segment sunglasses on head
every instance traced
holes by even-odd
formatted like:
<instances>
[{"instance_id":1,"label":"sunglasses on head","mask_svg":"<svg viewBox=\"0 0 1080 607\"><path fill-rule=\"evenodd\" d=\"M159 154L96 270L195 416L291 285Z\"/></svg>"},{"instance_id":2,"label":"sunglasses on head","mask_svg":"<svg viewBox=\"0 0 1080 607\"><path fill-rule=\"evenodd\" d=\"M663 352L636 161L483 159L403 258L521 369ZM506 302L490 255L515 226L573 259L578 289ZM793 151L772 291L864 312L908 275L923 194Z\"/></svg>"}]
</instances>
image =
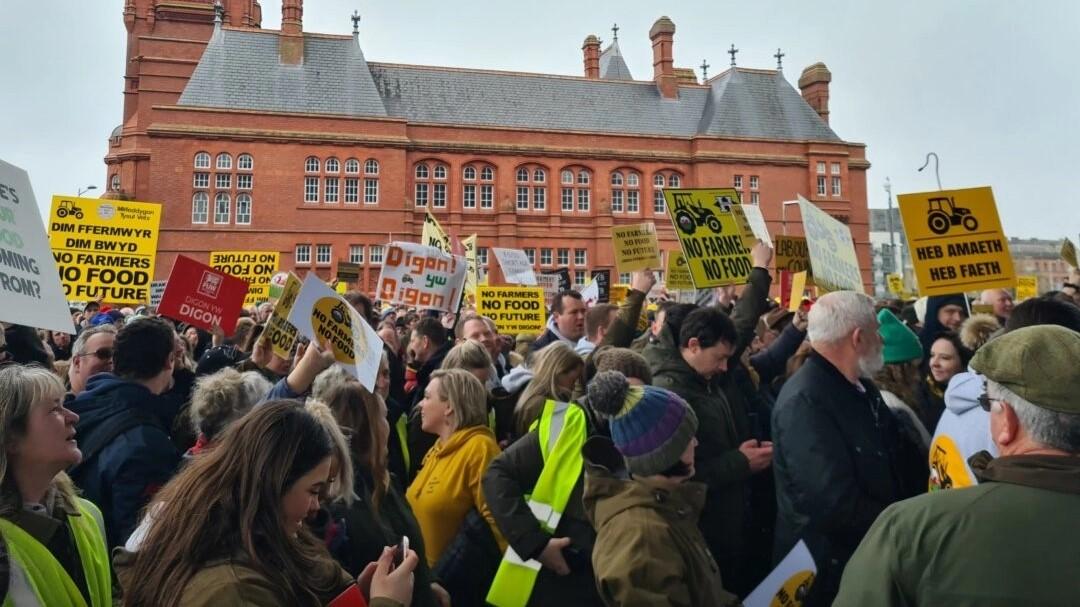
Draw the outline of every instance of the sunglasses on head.
<instances>
[{"instance_id":1,"label":"sunglasses on head","mask_svg":"<svg viewBox=\"0 0 1080 607\"><path fill-rule=\"evenodd\" d=\"M990 398L988 394L984 392L977 399L980 406L984 411L988 412L992 411L991 410L992 403L1001 399Z\"/></svg>"},{"instance_id":2,"label":"sunglasses on head","mask_svg":"<svg viewBox=\"0 0 1080 607\"><path fill-rule=\"evenodd\" d=\"M105 361L110 360L113 356L114 352L113 348L107 347L103 347L95 351L82 354L79 355L80 357L93 356Z\"/></svg>"}]
</instances>

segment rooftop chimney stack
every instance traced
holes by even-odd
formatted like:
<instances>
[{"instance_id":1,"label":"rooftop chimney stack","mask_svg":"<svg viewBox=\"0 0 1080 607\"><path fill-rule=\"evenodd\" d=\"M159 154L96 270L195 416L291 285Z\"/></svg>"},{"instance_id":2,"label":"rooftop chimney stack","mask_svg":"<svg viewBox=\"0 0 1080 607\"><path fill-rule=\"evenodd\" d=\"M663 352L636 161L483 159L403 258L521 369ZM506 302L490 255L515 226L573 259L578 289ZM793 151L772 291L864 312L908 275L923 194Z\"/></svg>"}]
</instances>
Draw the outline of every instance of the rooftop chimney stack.
<instances>
[{"instance_id":1,"label":"rooftop chimney stack","mask_svg":"<svg viewBox=\"0 0 1080 607\"><path fill-rule=\"evenodd\" d=\"M804 69L799 79L798 84L803 98L818 114L827 125L829 121L829 111L828 107L829 95L829 84L831 80L831 73L823 62L818 62Z\"/></svg>"},{"instance_id":2,"label":"rooftop chimney stack","mask_svg":"<svg viewBox=\"0 0 1080 607\"><path fill-rule=\"evenodd\" d=\"M282 8L281 31L279 38L280 59L283 64L294 65L299 65L303 63L304 42L302 27L303 0L282 0Z\"/></svg>"},{"instance_id":3,"label":"rooftop chimney stack","mask_svg":"<svg viewBox=\"0 0 1080 607\"><path fill-rule=\"evenodd\" d=\"M599 65L600 51L600 40L594 35L588 35L585 40L582 47L584 56L584 67L585 77L589 79L600 79Z\"/></svg>"},{"instance_id":4,"label":"rooftop chimney stack","mask_svg":"<svg viewBox=\"0 0 1080 607\"><path fill-rule=\"evenodd\" d=\"M673 65L673 36L675 32L675 25L667 16L663 16L654 23L648 34L652 42L654 71L654 80L662 98L669 99L678 99L677 79Z\"/></svg>"}]
</instances>

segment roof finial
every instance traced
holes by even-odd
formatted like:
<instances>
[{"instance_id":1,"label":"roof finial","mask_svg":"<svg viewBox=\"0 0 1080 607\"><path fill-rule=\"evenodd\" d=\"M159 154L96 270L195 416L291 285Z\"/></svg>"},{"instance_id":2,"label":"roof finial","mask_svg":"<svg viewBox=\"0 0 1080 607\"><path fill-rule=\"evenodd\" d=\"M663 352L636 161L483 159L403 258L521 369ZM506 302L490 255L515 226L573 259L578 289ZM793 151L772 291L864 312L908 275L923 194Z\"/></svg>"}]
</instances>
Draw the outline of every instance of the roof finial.
<instances>
[{"instance_id":1,"label":"roof finial","mask_svg":"<svg viewBox=\"0 0 1080 607\"><path fill-rule=\"evenodd\" d=\"M214 25L215 29L220 28L223 22L224 7L222 5L220 0L215 0L214 7Z\"/></svg>"},{"instance_id":2,"label":"roof finial","mask_svg":"<svg viewBox=\"0 0 1080 607\"><path fill-rule=\"evenodd\" d=\"M736 55L739 51L733 43L729 50L725 52L731 55L731 66L734 67L736 66Z\"/></svg>"},{"instance_id":3,"label":"roof finial","mask_svg":"<svg viewBox=\"0 0 1080 607\"><path fill-rule=\"evenodd\" d=\"M782 72L782 58L787 55L783 54L778 47L777 52L774 56L777 60L777 70Z\"/></svg>"},{"instance_id":4,"label":"roof finial","mask_svg":"<svg viewBox=\"0 0 1080 607\"><path fill-rule=\"evenodd\" d=\"M354 12L351 17L353 25L353 35L357 36L359 32L358 28L361 17L358 11L354 9Z\"/></svg>"},{"instance_id":5,"label":"roof finial","mask_svg":"<svg viewBox=\"0 0 1080 607\"><path fill-rule=\"evenodd\" d=\"M709 67L711 67L707 62L707 61L703 59L703 62L700 67L701 67L703 75L703 82L707 80L708 79L707 75L707 71Z\"/></svg>"},{"instance_id":6,"label":"roof finial","mask_svg":"<svg viewBox=\"0 0 1080 607\"><path fill-rule=\"evenodd\" d=\"M618 23L614 23L612 28L613 34L613 42L617 42L618 30L620 29L617 24Z\"/></svg>"}]
</instances>

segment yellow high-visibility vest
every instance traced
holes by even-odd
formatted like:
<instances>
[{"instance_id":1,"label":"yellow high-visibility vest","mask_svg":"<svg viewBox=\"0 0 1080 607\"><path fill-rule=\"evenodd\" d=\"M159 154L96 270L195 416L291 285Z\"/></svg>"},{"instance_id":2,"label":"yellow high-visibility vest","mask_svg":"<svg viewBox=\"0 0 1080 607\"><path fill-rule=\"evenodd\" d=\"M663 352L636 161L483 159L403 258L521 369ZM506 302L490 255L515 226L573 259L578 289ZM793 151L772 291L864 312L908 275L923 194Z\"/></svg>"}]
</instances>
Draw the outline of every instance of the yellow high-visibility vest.
<instances>
[{"instance_id":1,"label":"yellow high-visibility vest","mask_svg":"<svg viewBox=\"0 0 1080 607\"><path fill-rule=\"evenodd\" d=\"M530 430L537 428L544 466L531 495L526 496L527 503L544 530L553 535L583 469L582 447L587 437L587 427L585 413L578 405L548 400L539 419ZM487 602L498 607L523 607L528 603L542 563L534 559L524 560L509 546L504 555L487 596Z\"/></svg>"},{"instance_id":2,"label":"yellow high-visibility vest","mask_svg":"<svg viewBox=\"0 0 1080 607\"><path fill-rule=\"evenodd\" d=\"M103 533L97 522L101 517L100 513L91 502L79 498L78 503L81 516L68 516L67 520L77 548L91 599L89 606L71 577L49 550L32 536L15 524L5 519L0 519L0 527L7 545L13 567L18 567L26 574L26 578L41 605L52 607L112 607L111 580L108 553ZM10 595L4 602L4 607L11 607L12 601Z\"/></svg>"}]
</instances>

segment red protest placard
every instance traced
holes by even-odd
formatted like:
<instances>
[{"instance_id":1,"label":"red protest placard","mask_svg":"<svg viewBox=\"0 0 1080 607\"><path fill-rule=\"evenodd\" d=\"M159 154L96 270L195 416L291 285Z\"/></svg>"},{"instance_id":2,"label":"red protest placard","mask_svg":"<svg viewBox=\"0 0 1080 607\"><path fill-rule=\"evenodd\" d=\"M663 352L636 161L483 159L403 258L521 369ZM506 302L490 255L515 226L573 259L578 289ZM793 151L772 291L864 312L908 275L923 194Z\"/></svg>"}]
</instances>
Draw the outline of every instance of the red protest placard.
<instances>
[{"instance_id":1,"label":"red protest placard","mask_svg":"<svg viewBox=\"0 0 1080 607\"><path fill-rule=\"evenodd\" d=\"M248 288L248 283L184 256L178 256L168 280L158 311L160 315L208 330L215 324L219 325L227 336L233 334Z\"/></svg>"}]
</instances>

